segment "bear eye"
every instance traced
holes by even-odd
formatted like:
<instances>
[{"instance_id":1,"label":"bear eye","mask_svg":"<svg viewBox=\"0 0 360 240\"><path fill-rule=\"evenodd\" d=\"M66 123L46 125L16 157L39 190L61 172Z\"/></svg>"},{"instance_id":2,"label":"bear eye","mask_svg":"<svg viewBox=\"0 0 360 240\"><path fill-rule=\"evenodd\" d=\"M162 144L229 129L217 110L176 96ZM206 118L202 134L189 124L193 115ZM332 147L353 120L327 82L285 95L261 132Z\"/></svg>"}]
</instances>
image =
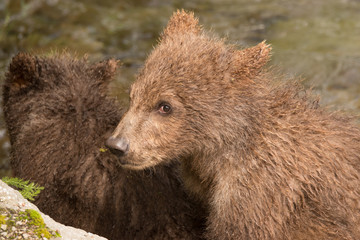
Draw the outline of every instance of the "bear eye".
<instances>
[{"instance_id":1,"label":"bear eye","mask_svg":"<svg viewBox=\"0 0 360 240\"><path fill-rule=\"evenodd\" d=\"M161 114L167 114L171 113L172 109L171 105L169 103L163 102L159 104L158 111Z\"/></svg>"}]
</instances>

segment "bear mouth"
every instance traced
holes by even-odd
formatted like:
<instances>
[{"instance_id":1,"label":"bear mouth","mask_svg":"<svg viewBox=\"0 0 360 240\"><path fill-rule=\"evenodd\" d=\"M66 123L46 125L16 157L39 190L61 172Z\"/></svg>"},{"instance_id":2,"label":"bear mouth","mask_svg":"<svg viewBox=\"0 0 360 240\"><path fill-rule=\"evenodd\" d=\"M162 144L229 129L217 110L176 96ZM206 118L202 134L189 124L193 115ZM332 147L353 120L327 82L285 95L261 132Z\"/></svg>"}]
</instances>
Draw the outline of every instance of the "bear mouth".
<instances>
[{"instance_id":1,"label":"bear mouth","mask_svg":"<svg viewBox=\"0 0 360 240\"><path fill-rule=\"evenodd\" d=\"M117 161L120 166L124 168L133 169L144 169L141 166L144 164L140 164L128 161L127 158L128 157L123 156L121 157L117 157Z\"/></svg>"},{"instance_id":2,"label":"bear mouth","mask_svg":"<svg viewBox=\"0 0 360 240\"><path fill-rule=\"evenodd\" d=\"M122 161L118 161L118 162L121 166L122 167L127 169L136 170L142 170L146 168L147 168L146 165L131 163Z\"/></svg>"},{"instance_id":3,"label":"bear mouth","mask_svg":"<svg viewBox=\"0 0 360 240\"><path fill-rule=\"evenodd\" d=\"M118 159L118 164L123 168L133 170L143 170L149 168L154 167L154 165L157 165L151 162L147 161L139 163L134 162L126 160L129 158L125 157L121 157L116 159Z\"/></svg>"}]
</instances>

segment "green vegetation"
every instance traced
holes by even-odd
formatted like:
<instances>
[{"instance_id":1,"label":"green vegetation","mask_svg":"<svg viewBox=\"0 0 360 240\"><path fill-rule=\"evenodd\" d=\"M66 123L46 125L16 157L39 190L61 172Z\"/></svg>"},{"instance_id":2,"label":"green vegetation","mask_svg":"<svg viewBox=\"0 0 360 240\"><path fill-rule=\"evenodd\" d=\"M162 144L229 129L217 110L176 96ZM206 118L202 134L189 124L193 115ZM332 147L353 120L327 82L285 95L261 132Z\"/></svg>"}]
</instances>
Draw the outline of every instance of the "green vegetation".
<instances>
[{"instance_id":1,"label":"green vegetation","mask_svg":"<svg viewBox=\"0 0 360 240\"><path fill-rule=\"evenodd\" d=\"M46 237L48 239L52 237L52 236L46 228L39 228L35 230L35 234L36 232L37 236L42 237Z\"/></svg>"},{"instance_id":2,"label":"green vegetation","mask_svg":"<svg viewBox=\"0 0 360 240\"><path fill-rule=\"evenodd\" d=\"M34 198L45 188L39 185L28 181L29 180L24 180L17 178L3 177L2 180L4 182L10 186L14 187L21 193L24 198L30 200L30 201L34 201Z\"/></svg>"},{"instance_id":3,"label":"green vegetation","mask_svg":"<svg viewBox=\"0 0 360 240\"><path fill-rule=\"evenodd\" d=\"M101 152L105 152L109 149L105 148L100 148L99 151Z\"/></svg>"},{"instance_id":4,"label":"green vegetation","mask_svg":"<svg viewBox=\"0 0 360 240\"><path fill-rule=\"evenodd\" d=\"M40 214L40 212L39 214L36 210L30 209L26 209L25 212L29 218L31 224L39 226L43 226L45 225L43 220Z\"/></svg>"},{"instance_id":5,"label":"green vegetation","mask_svg":"<svg viewBox=\"0 0 360 240\"><path fill-rule=\"evenodd\" d=\"M59 232L51 230L45 225L44 221L39 212L35 210L31 209L27 209L24 211L18 211L11 209L6 209L0 208L0 224L4 224L8 226L7 228L8 236L11 236L11 239L16 239L24 233L23 229L21 233L16 230L17 226L21 226L25 225L27 226L25 230L28 234L34 234L41 239L43 237L49 239L53 237L61 237ZM15 227L15 230L12 230L12 227Z\"/></svg>"},{"instance_id":6,"label":"green vegetation","mask_svg":"<svg viewBox=\"0 0 360 240\"><path fill-rule=\"evenodd\" d=\"M6 222L5 217L7 216L3 215L0 215L0 225L7 223Z\"/></svg>"},{"instance_id":7,"label":"green vegetation","mask_svg":"<svg viewBox=\"0 0 360 240\"><path fill-rule=\"evenodd\" d=\"M34 231L37 235L39 237L43 236L49 239L52 236L46 227L46 226L43 219L40 214L40 213L35 210L31 209L26 209L25 212L21 212L24 218L27 219L29 224L32 225L37 226L37 227Z\"/></svg>"}]
</instances>

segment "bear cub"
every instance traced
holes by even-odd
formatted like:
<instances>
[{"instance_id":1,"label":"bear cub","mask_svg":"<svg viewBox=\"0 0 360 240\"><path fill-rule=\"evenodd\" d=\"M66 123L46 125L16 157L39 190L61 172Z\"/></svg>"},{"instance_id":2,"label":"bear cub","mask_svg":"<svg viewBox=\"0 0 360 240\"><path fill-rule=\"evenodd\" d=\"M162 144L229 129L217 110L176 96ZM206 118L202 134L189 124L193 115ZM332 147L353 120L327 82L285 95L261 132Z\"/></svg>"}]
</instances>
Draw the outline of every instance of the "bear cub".
<instances>
[{"instance_id":1,"label":"bear cub","mask_svg":"<svg viewBox=\"0 0 360 240\"><path fill-rule=\"evenodd\" d=\"M189 191L199 198L208 212L206 239L262 240L347 239L360 240L360 129L348 118L321 108L313 98L296 83L282 80L264 66L269 61L270 47L264 42L250 48L239 50L203 30L192 13L179 11L174 14L163 32L159 43L149 56L132 87L130 107L107 142L109 146L115 149L122 165L127 168L141 170L178 159L182 167L182 177Z\"/></svg>"},{"instance_id":2,"label":"bear cub","mask_svg":"<svg viewBox=\"0 0 360 240\"><path fill-rule=\"evenodd\" d=\"M76 59L68 54L57 55L50 57L40 57L21 53L13 58L8 70L3 88L3 109L11 144L11 164L15 176L33 181L45 187L35 202L39 209L59 222L86 230L114 240L127 239L202 239L202 214L199 208L183 190L183 185L179 178L177 162L138 172L130 171L118 166L116 157L104 148L105 141L120 120L123 112L122 108L107 92L108 86L115 73L118 63L113 59L92 64L82 59Z\"/></svg>"}]
</instances>

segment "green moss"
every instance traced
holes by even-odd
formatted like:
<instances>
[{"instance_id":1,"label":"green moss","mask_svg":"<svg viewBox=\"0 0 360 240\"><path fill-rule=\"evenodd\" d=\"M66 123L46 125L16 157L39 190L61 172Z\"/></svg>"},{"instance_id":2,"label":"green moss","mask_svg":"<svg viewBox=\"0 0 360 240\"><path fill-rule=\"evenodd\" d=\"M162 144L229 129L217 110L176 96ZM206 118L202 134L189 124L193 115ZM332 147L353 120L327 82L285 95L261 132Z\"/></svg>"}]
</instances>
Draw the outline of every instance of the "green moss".
<instances>
[{"instance_id":1,"label":"green moss","mask_svg":"<svg viewBox=\"0 0 360 240\"><path fill-rule=\"evenodd\" d=\"M30 224L38 227L34 230L34 231L38 237L45 237L49 239L54 236L57 237L61 237L61 236L56 230L55 232L53 231L50 232L48 228L46 226L43 219L40 214L40 213L35 210L31 209L26 209L24 213L23 211L24 217L26 219L28 219L29 223Z\"/></svg>"},{"instance_id":2,"label":"green moss","mask_svg":"<svg viewBox=\"0 0 360 240\"><path fill-rule=\"evenodd\" d=\"M57 231L56 230L54 236L57 237L61 238L61 236L59 232Z\"/></svg>"},{"instance_id":3,"label":"green moss","mask_svg":"<svg viewBox=\"0 0 360 240\"><path fill-rule=\"evenodd\" d=\"M13 220L8 220L6 223L7 225L11 227L11 226L15 226L15 221Z\"/></svg>"},{"instance_id":4,"label":"green moss","mask_svg":"<svg viewBox=\"0 0 360 240\"><path fill-rule=\"evenodd\" d=\"M3 215L0 215L0 226L2 224L6 224L6 222L5 217L7 216Z\"/></svg>"},{"instance_id":5,"label":"green moss","mask_svg":"<svg viewBox=\"0 0 360 240\"><path fill-rule=\"evenodd\" d=\"M44 227L40 227L38 228L34 231L38 237L47 237L45 238L49 239L54 235L50 234L50 232Z\"/></svg>"},{"instance_id":6,"label":"green moss","mask_svg":"<svg viewBox=\"0 0 360 240\"><path fill-rule=\"evenodd\" d=\"M29 218L30 224L32 224L38 226L45 226L44 221L40 214L40 212L39 214L36 210L30 209L26 209L25 211L27 215Z\"/></svg>"},{"instance_id":7,"label":"green moss","mask_svg":"<svg viewBox=\"0 0 360 240\"><path fill-rule=\"evenodd\" d=\"M13 226L15 226L15 223L20 221L27 224L29 229L28 228L29 233L34 233L40 238L44 237L51 240L52 237L61 238L59 231L54 231L50 229L46 226L42 217L40 213L35 210L31 209L26 209L25 211L21 211L10 209L0 208L0 225L3 224L7 225L9 230ZM18 237L15 234L14 237Z\"/></svg>"},{"instance_id":8,"label":"green moss","mask_svg":"<svg viewBox=\"0 0 360 240\"><path fill-rule=\"evenodd\" d=\"M25 211L20 211L18 212L19 216L15 218L17 219L15 220L29 220L29 218Z\"/></svg>"},{"instance_id":9,"label":"green moss","mask_svg":"<svg viewBox=\"0 0 360 240\"><path fill-rule=\"evenodd\" d=\"M40 214L40 213L35 210L31 209L26 209L25 212L29 219L29 224L31 224L37 226L37 227L34 231L38 237L45 237L49 239L50 238L53 236L48 230L45 225L44 221Z\"/></svg>"}]
</instances>

